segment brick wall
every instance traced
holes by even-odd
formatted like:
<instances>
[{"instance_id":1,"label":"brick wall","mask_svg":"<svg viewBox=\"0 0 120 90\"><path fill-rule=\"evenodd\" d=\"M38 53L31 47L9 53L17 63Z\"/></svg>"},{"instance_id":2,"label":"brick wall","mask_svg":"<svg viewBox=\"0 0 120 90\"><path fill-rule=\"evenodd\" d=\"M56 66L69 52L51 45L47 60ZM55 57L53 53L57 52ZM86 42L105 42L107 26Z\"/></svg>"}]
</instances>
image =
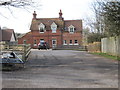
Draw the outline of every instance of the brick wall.
<instances>
[{"instance_id":1,"label":"brick wall","mask_svg":"<svg viewBox=\"0 0 120 90\"><path fill-rule=\"evenodd\" d=\"M52 31L50 30L45 31L44 33L40 33L38 30L34 30L34 31L27 33L21 38L18 39L18 44L23 44L24 40L26 40L26 44L31 44L32 49L33 48L37 48L39 46L37 46L40 41L40 39L44 39L44 42L45 40L48 44L49 43L51 49L52 47L52 40L55 39L56 39L57 43L57 47L61 47L63 44L63 40L66 40L67 41L67 45L66 46L70 44L70 40L72 40L72 45L71 46L77 47L82 45L82 34L80 32L76 32L72 34L68 33L70 32L65 32L61 33L60 29L59 31L58 29L56 33L52 33ZM78 45L75 45L75 40L79 41L78 42ZM34 43L36 39L36 46Z\"/></svg>"},{"instance_id":2,"label":"brick wall","mask_svg":"<svg viewBox=\"0 0 120 90\"><path fill-rule=\"evenodd\" d=\"M80 32L76 32L72 34L71 34L68 32L64 32L63 35L63 40L66 40L67 45L71 44L70 43L70 40L72 40L72 45L76 44L74 43L76 39L78 41L78 45L82 45L82 34Z\"/></svg>"},{"instance_id":3,"label":"brick wall","mask_svg":"<svg viewBox=\"0 0 120 90\"><path fill-rule=\"evenodd\" d=\"M44 33L41 33L37 30L35 30L29 33L26 33L23 37L18 39L18 44L23 44L24 40L26 40L26 44L31 44L32 49L33 48L37 48L39 46L37 46L40 41L40 39L44 39L45 42L46 40L47 44L48 42L51 48L52 46L52 40L55 39L56 39L58 47L60 45L62 45L62 34L60 30L56 30L58 31L56 33L52 33L52 31L50 30L45 31ZM36 46L34 43L36 39Z\"/></svg>"}]
</instances>

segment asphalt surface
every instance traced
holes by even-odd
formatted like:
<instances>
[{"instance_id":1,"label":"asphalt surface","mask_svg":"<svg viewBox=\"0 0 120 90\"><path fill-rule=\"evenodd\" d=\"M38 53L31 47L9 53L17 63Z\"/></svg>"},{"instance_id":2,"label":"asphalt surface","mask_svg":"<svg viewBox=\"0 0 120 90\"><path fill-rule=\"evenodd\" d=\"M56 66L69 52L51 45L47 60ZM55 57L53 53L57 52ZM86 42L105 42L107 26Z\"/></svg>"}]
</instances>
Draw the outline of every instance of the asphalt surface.
<instances>
[{"instance_id":1,"label":"asphalt surface","mask_svg":"<svg viewBox=\"0 0 120 90\"><path fill-rule=\"evenodd\" d=\"M5 88L118 88L118 63L117 61L94 55L88 53L83 51L63 50L32 50L27 62L26 63L25 68L19 70L13 71L6 71L2 72L2 87Z\"/></svg>"}]
</instances>

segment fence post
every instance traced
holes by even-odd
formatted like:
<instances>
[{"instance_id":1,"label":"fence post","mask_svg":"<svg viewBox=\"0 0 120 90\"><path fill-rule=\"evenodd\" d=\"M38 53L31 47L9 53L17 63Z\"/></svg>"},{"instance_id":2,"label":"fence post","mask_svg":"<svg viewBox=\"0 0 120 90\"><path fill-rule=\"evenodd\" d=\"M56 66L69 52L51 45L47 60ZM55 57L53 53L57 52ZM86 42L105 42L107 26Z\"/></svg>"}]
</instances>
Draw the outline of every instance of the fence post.
<instances>
[{"instance_id":1,"label":"fence post","mask_svg":"<svg viewBox=\"0 0 120 90\"><path fill-rule=\"evenodd\" d=\"M26 61L26 45L24 43L23 48L24 48L23 55L23 61Z\"/></svg>"}]
</instances>

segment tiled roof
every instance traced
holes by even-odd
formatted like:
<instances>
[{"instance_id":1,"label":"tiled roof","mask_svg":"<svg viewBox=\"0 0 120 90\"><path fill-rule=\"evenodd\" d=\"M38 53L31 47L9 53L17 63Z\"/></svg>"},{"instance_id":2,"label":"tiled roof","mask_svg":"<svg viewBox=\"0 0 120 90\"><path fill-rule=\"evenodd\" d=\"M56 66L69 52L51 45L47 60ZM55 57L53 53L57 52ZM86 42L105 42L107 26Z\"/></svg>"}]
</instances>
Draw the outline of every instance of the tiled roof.
<instances>
[{"instance_id":1,"label":"tiled roof","mask_svg":"<svg viewBox=\"0 0 120 90\"><path fill-rule=\"evenodd\" d=\"M58 18L38 18L36 19L37 20L33 19L31 25L30 30L38 30L38 26L42 23L44 24L46 29L49 30L52 28L50 27L53 22L55 22L59 29L63 27L64 23L64 21Z\"/></svg>"},{"instance_id":2,"label":"tiled roof","mask_svg":"<svg viewBox=\"0 0 120 90\"><path fill-rule=\"evenodd\" d=\"M65 20L65 30L67 31L69 26L72 25L76 28L76 31L80 30L81 32L82 30L82 20Z\"/></svg>"},{"instance_id":3,"label":"tiled roof","mask_svg":"<svg viewBox=\"0 0 120 90\"><path fill-rule=\"evenodd\" d=\"M22 34L17 38L22 38L26 36L27 35L31 35L31 32L26 32L28 33Z\"/></svg>"},{"instance_id":4,"label":"tiled roof","mask_svg":"<svg viewBox=\"0 0 120 90\"><path fill-rule=\"evenodd\" d=\"M82 20L62 20L59 18L36 18L38 19L33 19L31 25L30 30L39 30L39 26L42 22L45 26L46 31L47 30L51 30L51 25L54 21L57 25L58 27L58 29L62 29L62 28L66 30L67 31L69 26L72 25L75 27L76 31L82 31Z\"/></svg>"},{"instance_id":5,"label":"tiled roof","mask_svg":"<svg viewBox=\"0 0 120 90\"><path fill-rule=\"evenodd\" d=\"M14 35L15 36L14 30L12 29L5 29L3 30L4 29L0 30L0 36L1 34L0 40L5 41L10 41L11 40L12 32ZM16 37L15 38L16 40Z\"/></svg>"}]
</instances>

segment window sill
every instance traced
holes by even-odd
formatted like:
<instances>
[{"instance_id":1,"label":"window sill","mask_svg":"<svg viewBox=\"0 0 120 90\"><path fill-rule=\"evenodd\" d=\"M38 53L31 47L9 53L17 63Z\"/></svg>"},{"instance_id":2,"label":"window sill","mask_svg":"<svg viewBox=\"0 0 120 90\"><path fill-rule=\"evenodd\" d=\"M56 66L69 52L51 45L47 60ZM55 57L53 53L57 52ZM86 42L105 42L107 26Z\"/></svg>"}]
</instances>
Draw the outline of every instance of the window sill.
<instances>
[{"instance_id":1,"label":"window sill","mask_svg":"<svg viewBox=\"0 0 120 90\"><path fill-rule=\"evenodd\" d=\"M45 32L41 32L39 33L43 33Z\"/></svg>"},{"instance_id":2,"label":"window sill","mask_svg":"<svg viewBox=\"0 0 120 90\"><path fill-rule=\"evenodd\" d=\"M74 32L69 32L70 34L74 34Z\"/></svg>"},{"instance_id":3,"label":"window sill","mask_svg":"<svg viewBox=\"0 0 120 90\"><path fill-rule=\"evenodd\" d=\"M55 33L57 32L53 32L51 33Z\"/></svg>"},{"instance_id":4,"label":"window sill","mask_svg":"<svg viewBox=\"0 0 120 90\"><path fill-rule=\"evenodd\" d=\"M64 44L62 45L66 45L68 44Z\"/></svg>"},{"instance_id":5,"label":"window sill","mask_svg":"<svg viewBox=\"0 0 120 90\"><path fill-rule=\"evenodd\" d=\"M76 45L80 45L78 44L73 44Z\"/></svg>"}]
</instances>

